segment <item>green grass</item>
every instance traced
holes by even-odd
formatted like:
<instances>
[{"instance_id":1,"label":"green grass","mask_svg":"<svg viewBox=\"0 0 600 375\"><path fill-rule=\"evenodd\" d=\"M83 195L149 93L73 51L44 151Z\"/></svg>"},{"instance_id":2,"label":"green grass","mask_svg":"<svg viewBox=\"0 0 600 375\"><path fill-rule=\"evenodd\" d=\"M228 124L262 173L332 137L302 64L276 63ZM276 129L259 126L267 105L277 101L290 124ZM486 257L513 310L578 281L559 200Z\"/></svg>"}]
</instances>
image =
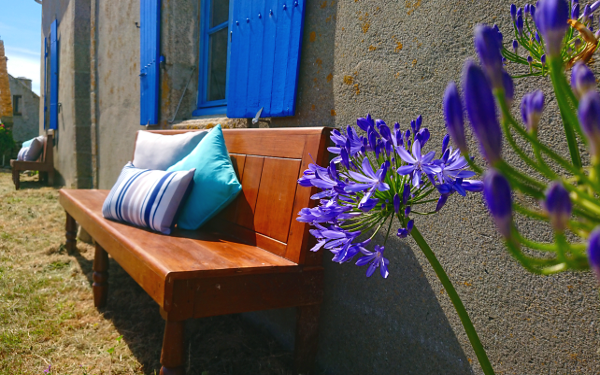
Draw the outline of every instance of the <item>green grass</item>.
<instances>
[{"instance_id":1,"label":"green grass","mask_svg":"<svg viewBox=\"0 0 600 375\"><path fill-rule=\"evenodd\" d=\"M0 375L41 374L51 365L51 374L158 374L160 353L164 324L156 304L114 261L110 259L108 307L100 311L94 308L91 286L93 246L79 242L76 254L67 254L64 245L64 212L58 202L58 192L55 188L39 187L36 177L22 177L22 189L15 192L9 172L3 171L0 175ZM224 316L198 320L188 324L188 360L187 364L188 374L216 375L221 374L291 374L292 354L284 350L268 335L250 325L238 316Z\"/></svg>"}]
</instances>

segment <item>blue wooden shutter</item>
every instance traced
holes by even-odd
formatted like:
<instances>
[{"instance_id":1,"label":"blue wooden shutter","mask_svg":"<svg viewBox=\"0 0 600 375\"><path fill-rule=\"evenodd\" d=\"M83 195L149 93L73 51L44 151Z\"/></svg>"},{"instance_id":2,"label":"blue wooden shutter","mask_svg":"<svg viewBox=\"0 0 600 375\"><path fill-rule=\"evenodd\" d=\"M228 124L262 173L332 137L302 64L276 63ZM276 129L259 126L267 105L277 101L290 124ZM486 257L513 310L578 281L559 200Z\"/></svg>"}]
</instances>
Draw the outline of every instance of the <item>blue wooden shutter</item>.
<instances>
[{"instance_id":1,"label":"blue wooden shutter","mask_svg":"<svg viewBox=\"0 0 600 375\"><path fill-rule=\"evenodd\" d=\"M141 92L140 105L141 112L140 119L140 125L158 125L159 88L159 64L160 42L160 0L140 0L140 88Z\"/></svg>"},{"instance_id":2,"label":"blue wooden shutter","mask_svg":"<svg viewBox=\"0 0 600 375\"><path fill-rule=\"evenodd\" d=\"M43 79L44 91L43 95L44 99L43 106L44 104L43 111L43 126L45 130L48 126L47 119L47 110L48 110L47 106L48 86L47 88L48 83L47 78L47 65L48 51L47 38L44 38L44 62Z\"/></svg>"},{"instance_id":3,"label":"blue wooden shutter","mask_svg":"<svg viewBox=\"0 0 600 375\"><path fill-rule=\"evenodd\" d=\"M268 0L262 1L232 0L232 16L230 20L230 55L227 88L227 116L231 118L252 118L263 107L261 117L274 117L293 116L295 112L304 12L306 0Z\"/></svg>"},{"instance_id":4,"label":"blue wooden shutter","mask_svg":"<svg viewBox=\"0 0 600 375\"><path fill-rule=\"evenodd\" d=\"M59 53L57 37L57 19L51 25L51 40L50 53L51 57L50 98L50 120L49 129L58 129L58 78L59 66L58 68L59 58L58 53Z\"/></svg>"}]
</instances>

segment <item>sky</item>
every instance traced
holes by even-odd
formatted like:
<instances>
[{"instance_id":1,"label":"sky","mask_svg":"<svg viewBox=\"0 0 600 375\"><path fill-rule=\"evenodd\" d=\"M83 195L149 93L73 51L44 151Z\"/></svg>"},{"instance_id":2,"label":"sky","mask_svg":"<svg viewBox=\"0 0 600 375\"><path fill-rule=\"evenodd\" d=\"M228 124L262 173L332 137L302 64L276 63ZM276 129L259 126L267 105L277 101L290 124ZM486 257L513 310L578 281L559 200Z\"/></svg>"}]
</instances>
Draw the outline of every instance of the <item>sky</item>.
<instances>
[{"instance_id":1,"label":"sky","mask_svg":"<svg viewBox=\"0 0 600 375\"><path fill-rule=\"evenodd\" d=\"M0 0L0 37L4 42L6 54L8 58L8 73L15 77L24 77L32 79L33 91L39 94L40 90L41 34L41 14L42 6L33 0Z\"/></svg>"}]
</instances>

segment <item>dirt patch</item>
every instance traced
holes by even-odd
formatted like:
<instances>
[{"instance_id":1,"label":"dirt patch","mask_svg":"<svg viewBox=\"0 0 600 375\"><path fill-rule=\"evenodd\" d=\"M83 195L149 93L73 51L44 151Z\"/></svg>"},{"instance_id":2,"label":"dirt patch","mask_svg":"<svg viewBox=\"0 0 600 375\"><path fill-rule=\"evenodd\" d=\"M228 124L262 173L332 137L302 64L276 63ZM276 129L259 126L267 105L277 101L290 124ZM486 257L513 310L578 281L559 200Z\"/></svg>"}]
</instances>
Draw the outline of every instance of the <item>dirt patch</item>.
<instances>
[{"instance_id":1,"label":"dirt patch","mask_svg":"<svg viewBox=\"0 0 600 375\"><path fill-rule=\"evenodd\" d=\"M58 203L58 190L38 185L37 176L23 178L22 189L15 192L10 174L0 170L0 375L41 374L50 367L50 374L158 374L164 324L155 302L111 259L109 273L109 295L107 307L99 311L93 305L91 282L94 247L79 242L76 254L67 254L64 244L64 212ZM232 374L292 374L292 353L285 350L269 335L236 315L193 320L188 326L187 346L188 350L187 373L203 375Z\"/></svg>"}]
</instances>

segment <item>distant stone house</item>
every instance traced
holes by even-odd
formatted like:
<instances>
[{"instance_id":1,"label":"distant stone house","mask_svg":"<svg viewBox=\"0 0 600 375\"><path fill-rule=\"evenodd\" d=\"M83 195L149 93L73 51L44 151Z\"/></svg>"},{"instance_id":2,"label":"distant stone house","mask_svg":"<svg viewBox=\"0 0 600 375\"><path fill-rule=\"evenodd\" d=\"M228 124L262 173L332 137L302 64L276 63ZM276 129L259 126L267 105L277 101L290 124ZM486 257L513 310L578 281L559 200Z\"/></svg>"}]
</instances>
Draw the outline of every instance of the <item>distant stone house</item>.
<instances>
[{"instance_id":1,"label":"distant stone house","mask_svg":"<svg viewBox=\"0 0 600 375\"><path fill-rule=\"evenodd\" d=\"M36 93L32 91L32 79L21 77L16 78L8 74L6 61L9 59L5 55L4 42L0 39L0 117L12 130L13 138L18 146L23 142L32 138L39 134L39 97Z\"/></svg>"},{"instance_id":2,"label":"distant stone house","mask_svg":"<svg viewBox=\"0 0 600 375\"><path fill-rule=\"evenodd\" d=\"M55 167L66 187L109 189L132 154L135 131L142 129L200 127L220 123L226 126L345 126L368 112L393 124L397 120L404 127L421 113L432 134L431 143L439 144L445 132L441 104L442 93L449 80L459 81L463 61L474 54L471 35L474 22L498 23L507 36L511 25L508 0L471 2L440 0L416 1L356 0L43 0L40 129L55 128ZM598 310L596 283L591 275L560 275L550 280L527 274L508 256L490 221L479 196L474 194L459 203L450 202L436 218L424 217L420 225L462 297L497 373L575 372L599 373L597 317ZM393 238L385 245L391 262L389 279L364 278L364 269L353 266L332 264L325 255L325 297L321 314L318 364L326 374L481 374L481 370L454 309L424 257L410 241ZM285 346L293 345L293 309L245 315L267 327ZM250 122L260 110L264 121ZM517 86L517 95L533 88ZM576 306L576 318L571 318L569 306Z\"/></svg>"},{"instance_id":3,"label":"distant stone house","mask_svg":"<svg viewBox=\"0 0 600 375\"><path fill-rule=\"evenodd\" d=\"M13 137L18 146L21 143L39 135L39 113L40 98L36 93L32 91L32 80L24 77L15 78L9 75L10 89L12 101L13 117Z\"/></svg>"}]
</instances>

